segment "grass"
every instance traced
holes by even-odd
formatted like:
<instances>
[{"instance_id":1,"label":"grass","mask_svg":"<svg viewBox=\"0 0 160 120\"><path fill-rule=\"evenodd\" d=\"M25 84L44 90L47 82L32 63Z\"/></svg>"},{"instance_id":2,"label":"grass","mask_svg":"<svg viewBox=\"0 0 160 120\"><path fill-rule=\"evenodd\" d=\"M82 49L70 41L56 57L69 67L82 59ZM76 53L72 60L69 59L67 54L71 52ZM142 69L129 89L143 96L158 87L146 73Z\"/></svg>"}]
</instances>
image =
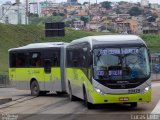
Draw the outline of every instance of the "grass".
<instances>
[{"instance_id":1,"label":"grass","mask_svg":"<svg viewBox=\"0 0 160 120\"><path fill-rule=\"evenodd\" d=\"M152 53L159 52L160 52L160 35L156 35L151 34L147 35L141 35L142 39L144 39L150 49Z\"/></svg>"},{"instance_id":2,"label":"grass","mask_svg":"<svg viewBox=\"0 0 160 120\"><path fill-rule=\"evenodd\" d=\"M107 34L105 33L90 32L84 31L77 31L67 28L66 29L66 33L65 37L59 37L49 38L45 38L44 34L44 30L43 26L29 25L8 25L0 24L0 57L1 55L0 62L0 74L7 74L8 72L8 50L11 48L17 47L32 43L41 42L46 42L57 41L61 42L61 41L65 42L69 42L75 39L80 38L87 36L98 35ZM150 47L152 53L153 52L159 52L160 50L160 35L142 35L141 37L145 40L148 46Z\"/></svg>"}]
</instances>

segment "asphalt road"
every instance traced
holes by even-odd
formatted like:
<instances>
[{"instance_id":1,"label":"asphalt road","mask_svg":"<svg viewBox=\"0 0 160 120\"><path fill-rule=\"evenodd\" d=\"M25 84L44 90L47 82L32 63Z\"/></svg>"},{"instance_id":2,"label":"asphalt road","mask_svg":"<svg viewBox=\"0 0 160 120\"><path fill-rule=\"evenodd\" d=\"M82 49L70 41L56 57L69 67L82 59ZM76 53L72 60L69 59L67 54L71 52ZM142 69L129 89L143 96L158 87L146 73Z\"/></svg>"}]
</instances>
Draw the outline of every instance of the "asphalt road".
<instances>
[{"instance_id":1,"label":"asphalt road","mask_svg":"<svg viewBox=\"0 0 160 120\"><path fill-rule=\"evenodd\" d=\"M152 102L150 103L138 103L138 107L133 109L128 105L120 104L116 104L100 105L95 107L95 109L89 110L84 106L82 101L81 100L72 102L70 102L67 95L63 95L49 94L45 96L37 97L30 96L30 91L17 90L12 88L4 88L0 89L0 96L8 97L12 97L13 101L6 104L0 105L0 112L2 116L0 118L3 119L6 117L12 117L10 118L29 120L31 119L36 120L34 119L43 120L48 120L52 119L57 120L81 120L85 119L90 120L129 120L134 119L148 120L146 119L160 120L160 82L153 82L152 85ZM154 114L152 115L148 115L152 113ZM154 115L157 114L157 116Z\"/></svg>"}]
</instances>

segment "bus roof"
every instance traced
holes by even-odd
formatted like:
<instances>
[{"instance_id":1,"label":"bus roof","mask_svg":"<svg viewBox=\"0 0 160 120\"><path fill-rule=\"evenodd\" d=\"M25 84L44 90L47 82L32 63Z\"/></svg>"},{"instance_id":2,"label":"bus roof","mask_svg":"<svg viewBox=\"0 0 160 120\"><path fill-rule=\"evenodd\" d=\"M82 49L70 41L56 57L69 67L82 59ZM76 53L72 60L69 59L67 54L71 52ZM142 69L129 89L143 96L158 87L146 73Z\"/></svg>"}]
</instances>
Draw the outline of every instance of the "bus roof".
<instances>
[{"instance_id":1,"label":"bus roof","mask_svg":"<svg viewBox=\"0 0 160 120\"><path fill-rule=\"evenodd\" d=\"M76 44L84 42L87 42L91 44L92 45L97 44L101 44L108 43L112 44L116 43L114 44L120 43L118 44L123 43L121 44L125 43L128 44L126 43L130 44L128 43L134 43L145 44L145 42L139 37L135 35L101 35L99 36L90 36L82 38L75 40L72 41L71 44Z\"/></svg>"},{"instance_id":2,"label":"bus roof","mask_svg":"<svg viewBox=\"0 0 160 120\"><path fill-rule=\"evenodd\" d=\"M68 44L69 43L59 42L47 42L43 43L38 43L28 44L28 45L16 48L9 49L9 51L15 50L28 49L41 48L45 48L56 47L60 47Z\"/></svg>"}]
</instances>

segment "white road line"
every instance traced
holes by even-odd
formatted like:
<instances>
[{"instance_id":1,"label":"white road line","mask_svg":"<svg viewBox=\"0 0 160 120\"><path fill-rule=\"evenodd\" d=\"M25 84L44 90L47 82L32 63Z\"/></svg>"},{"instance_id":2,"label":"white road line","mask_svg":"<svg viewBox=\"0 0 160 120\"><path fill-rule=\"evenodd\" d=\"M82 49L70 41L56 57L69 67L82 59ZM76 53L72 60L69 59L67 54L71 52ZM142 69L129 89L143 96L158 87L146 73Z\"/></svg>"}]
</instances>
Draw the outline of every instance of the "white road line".
<instances>
[{"instance_id":1,"label":"white road line","mask_svg":"<svg viewBox=\"0 0 160 120\"><path fill-rule=\"evenodd\" d=\"M158 103L151 113L152 114L160 114L160 100Z\"/></svg>"},{"instance_id":2,"label":"white road line","mask_svg":"<svg viewBox=\"0 0 160 120\"><path fill-rule=\"evenodd\" d=\"M152 114L160 114L160 100L157 105L155 107L151 113ZM158 82L159 83L154 82L156 83L152 83L152 87L158 87L159 86L160 88L160 83Z\"/></svg>"}]
</instances>

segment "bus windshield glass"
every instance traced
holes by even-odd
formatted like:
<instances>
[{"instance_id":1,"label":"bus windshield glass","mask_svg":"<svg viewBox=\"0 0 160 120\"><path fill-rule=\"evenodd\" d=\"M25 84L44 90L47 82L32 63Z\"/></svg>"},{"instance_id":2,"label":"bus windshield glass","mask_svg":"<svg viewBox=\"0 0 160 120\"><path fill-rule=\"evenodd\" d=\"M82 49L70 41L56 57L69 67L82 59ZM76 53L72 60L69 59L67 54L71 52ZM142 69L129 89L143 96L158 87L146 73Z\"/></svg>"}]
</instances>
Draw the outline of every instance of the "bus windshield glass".
<instances>
[{"instance_id":1,"label":"bus windshield glass","mask_svg":"<svg viewBox=\"0 0 160 120\"><path fill-rule=\"evenodd\" d=\"M132 80L145 79L149 77L150 73L150 67L148 53L146 47L124 47L122 48L97 48L93 50L93 73L94 79L99 80Z\"/></svg>"}]
</instances>

